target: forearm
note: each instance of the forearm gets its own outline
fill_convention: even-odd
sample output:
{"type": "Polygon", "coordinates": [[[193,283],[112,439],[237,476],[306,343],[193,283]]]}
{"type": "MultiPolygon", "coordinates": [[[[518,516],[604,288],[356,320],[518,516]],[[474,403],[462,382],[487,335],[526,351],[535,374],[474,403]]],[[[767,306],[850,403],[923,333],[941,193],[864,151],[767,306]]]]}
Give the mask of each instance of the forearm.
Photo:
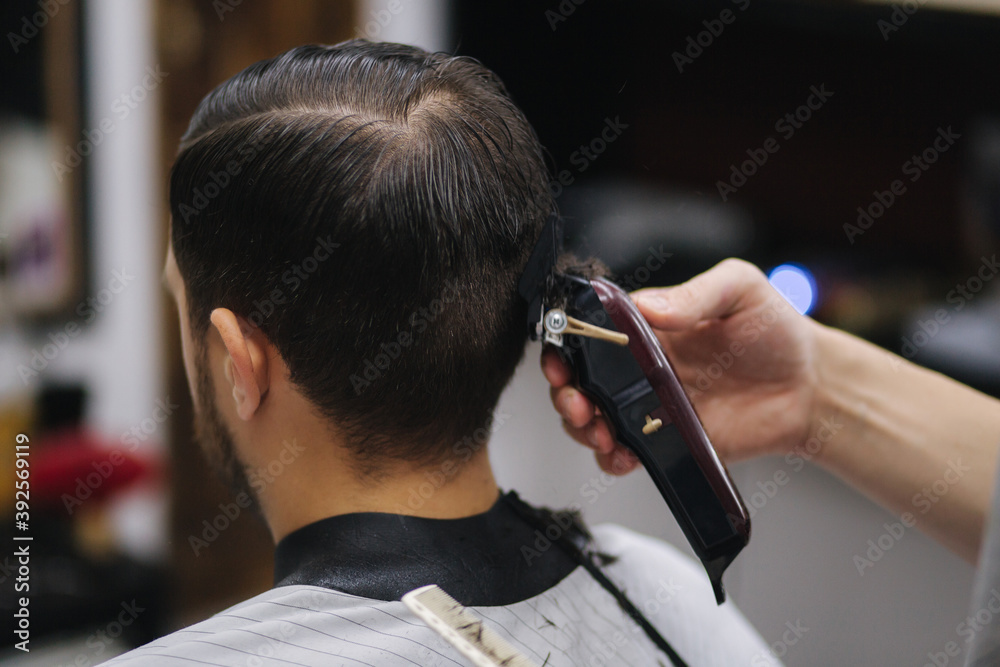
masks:
{"type": "Polygon", "coordinates": [[[843,425],[823,449],[818,462],[896,514],[911,513],[922,530],[973,563],[976,559],[985,521],[989,511],[1000,443],[1000,402],[933,371],[929,371],[843,332],[817,325],[816,343],[818,382],[815,416],[833,418],[843,425]]]}

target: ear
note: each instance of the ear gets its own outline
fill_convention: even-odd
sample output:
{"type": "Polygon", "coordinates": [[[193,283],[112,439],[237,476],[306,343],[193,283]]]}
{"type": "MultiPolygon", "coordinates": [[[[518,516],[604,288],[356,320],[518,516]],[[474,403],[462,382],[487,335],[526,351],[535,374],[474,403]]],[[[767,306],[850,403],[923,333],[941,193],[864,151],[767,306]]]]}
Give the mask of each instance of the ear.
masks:
{"type": "Polygon", "coordinates": [[[238,416],[245,421],[251,419],[258,409],[268,390],[269,378],[267,343],[261,333],[226,308],[217,308],[211,312],[210,321],[220,336],[227,353],[225,361],[225,375],[231,386],[238,416]]]}

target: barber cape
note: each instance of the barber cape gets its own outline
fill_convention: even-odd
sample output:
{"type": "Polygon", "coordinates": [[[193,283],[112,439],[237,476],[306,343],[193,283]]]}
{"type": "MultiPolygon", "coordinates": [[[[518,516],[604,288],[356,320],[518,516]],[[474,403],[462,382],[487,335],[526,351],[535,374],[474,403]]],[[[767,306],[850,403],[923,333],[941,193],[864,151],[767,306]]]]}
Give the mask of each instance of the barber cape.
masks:
{"type": "Polygon", "coordinates": [[[672,665],[662,640],[689,666],[780,665],[748,622],[730,602],[718,607],[706,576],[694,562],[665,543],[614,525],[599,526],[590,534],[570,515],[532,508],[510,493],[501,496],[489,511],[472,517],[446,520],[377,513],[361,513],[331,517],[303,527],[283,539],[276,547],[274,588],[196,624],[152,642],[104,664],[115,666],[237,665],[251,667],[334,665],[469,665],[468,660],[398,601],[408,591],[430,584],[439,585],[532,662],[547,667],[618,665],[672,665]]]}

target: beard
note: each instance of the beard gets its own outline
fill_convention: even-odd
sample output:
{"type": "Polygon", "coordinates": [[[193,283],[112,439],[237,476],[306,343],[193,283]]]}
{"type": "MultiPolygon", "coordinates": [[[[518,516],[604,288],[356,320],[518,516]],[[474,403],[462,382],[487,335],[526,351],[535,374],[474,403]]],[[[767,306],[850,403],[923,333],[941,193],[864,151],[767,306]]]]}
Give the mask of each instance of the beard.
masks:
{"type": "Polygon", "coordinates": [[[195,401],[194,432],[195,439],[214,474],[226,485],[233,496],[238,497],[243,494],[249,497],[252,509],[260,515],[259,502],[250,485],[247,473],[248,466],[240,459],[237,453],[234,440],[216,405],[214,382],[208,369],[207,346],[199,345],[195,364],[197,377],[196,384],[198,394],[195,401]]]}

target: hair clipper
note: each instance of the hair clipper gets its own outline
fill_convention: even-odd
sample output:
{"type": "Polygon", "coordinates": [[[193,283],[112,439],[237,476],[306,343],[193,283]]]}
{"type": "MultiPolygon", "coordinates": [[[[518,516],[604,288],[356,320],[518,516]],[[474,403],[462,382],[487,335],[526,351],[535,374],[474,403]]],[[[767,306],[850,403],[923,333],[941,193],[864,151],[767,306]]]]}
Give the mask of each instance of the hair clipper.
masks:
{"type": "Polygon", "coordinates": [[[528,327],[532,338],[557,347],[560,355],[575,372],[575,385],[599,408],[611,426],[615,439],[634,453],[646,469],[706,569],[719,605],[726,599],[721,575],[750,540],[750,520],[742,499],[711,444],[677,376],[656,337],[626,292],[605,278],[590,278],[553,271],[562,247],[561,220],[552,215],[531,257],[518,289],[529,305],[528,327]],[[560,294],[558,305],[545,303],[545,294],[560,294]]]}

